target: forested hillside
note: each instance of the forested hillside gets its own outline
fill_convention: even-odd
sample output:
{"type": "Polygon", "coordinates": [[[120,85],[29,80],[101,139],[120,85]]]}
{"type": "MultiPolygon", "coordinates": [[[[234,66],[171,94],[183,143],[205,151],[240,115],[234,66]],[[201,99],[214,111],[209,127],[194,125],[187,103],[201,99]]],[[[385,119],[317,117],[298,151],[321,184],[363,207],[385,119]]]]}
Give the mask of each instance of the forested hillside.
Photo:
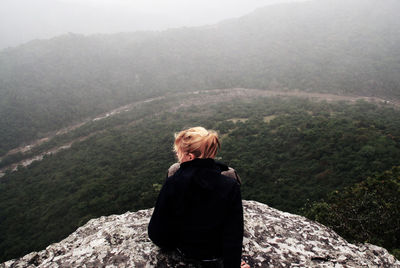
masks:
{"type": "Polygon", "coordinates": [[[375,96],[398,101],[400,97],[400,52],[398,48],[400,41],[400,22],[398,18],[400,2],[396,0],[321,0],[270,6],[256,11],[246,16],[203,27],[177,29],[160,32],[144,32],[89,36],[70,34],[47,40],[37,40],[18,47],[0,51],[0,157],[9,150],[59,128],[87,117],[133,101],[172,92],[219,88],[238,87],[283,90],[301,90],[342,94],[375,96]]]}
{"type": "Polygon", "coordinates": [[[347,239],[351,241],[359,241],[382,245],[386,248],[391,250],[396,257],[400,259],[400,224],[399,220],[400,210],[400,166],[396,166],[391,169],[367,178],[361,182],[340,191],[336,190],[329,194],[325,201],[316,202],[306,208],[306,216],[311,219],[316,220],[327,226],[331,227],[347,239]]]}
{"type": "Polygon", "coordinates": [[[176,161],[172,152],[173,134],[183,128],[199,125],[217,130],[221,135],[222,149],[217,159],[235,168],[242,175],[242,198],[256,200],[285,211],[302,214],[327,224],[350,240],[375,243],[386,247],[399,256],[399,223],[400,109],[400,22],[398,18],[400,0],[317,0],[268,6],[245,16],[202,27],[173,29],[160,32],[143,32],[88,36],[68,34],[45,40],[35,40],[21,46],[0,51],[0,262],[44,247],[61,239],[92,218],[126,211],[152,207],[170,165],[176,161]],[[17,172],[3,169],[24,160],[38,159],[27,167],[19,166],[17,172]],[[8,152],[15,148],[44,137],[38,145],[23,151],[8,152]],[[356,96],[372,97],[373,103],[357,100],[356,96]],[[295,93],[304,98],[288,98],[295,93]]]}
{"type": "MultiPolygon", "coordinates": [[[[91,218],[138,209],[152,207],[158,192],[165,178],[167,168],[175,162],[172,146],[174,132],[190,126],[200,125],[218,130],[223,144],[218,159],[236,168],[243,180],[242,189],[243,198],[256,200],[288,212],[303,213],[303,208],[312,201],[319,201],[333,191],[352,185],[400,164],[400,111],[388,106],[381,107],[364,102],[353,104],[342,102],[335,103],[315,102],[303,99],[248,97],[231,97],[223,92],[218,94],[212,91],[194,94],[189,99],[183,95],[147,102],[131,111],[88,124],[67,135],[72,137],[94,131],[94,135],[81,142],[74,143],[71,148],[45,158],[15,172],[7,173],[0,181],[0,244],[1,260],[13,258],[34,250],[42,249],[52,242],[60,240],[91,218]]],[[[392,248],[400,247],[395,243],[392,248]]]]}

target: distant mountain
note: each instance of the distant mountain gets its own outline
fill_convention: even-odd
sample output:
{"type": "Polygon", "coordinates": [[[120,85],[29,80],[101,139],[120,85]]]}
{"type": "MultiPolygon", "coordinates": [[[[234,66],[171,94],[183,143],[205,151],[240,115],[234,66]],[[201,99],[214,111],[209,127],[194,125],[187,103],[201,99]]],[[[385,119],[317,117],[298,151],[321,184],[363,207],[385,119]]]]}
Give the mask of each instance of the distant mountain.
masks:
{"type": "Polygon", "coordinates": [[[0,51],[0,156],[10,149],[69,123],[132,101],[170,92],[216,88],[244,87],[283,90],[300,90],[355,95],[376,96],[389,99],[400,99],[400,21],[398,17],[400,2],[395,0],[322,0],[267,6],[241,18],[224,21],[212,26],[176,29],[160,32],[143,32],[107,35],[86,36],[70,34],[43,41],[34,41],[18,47],[0,51]]]}

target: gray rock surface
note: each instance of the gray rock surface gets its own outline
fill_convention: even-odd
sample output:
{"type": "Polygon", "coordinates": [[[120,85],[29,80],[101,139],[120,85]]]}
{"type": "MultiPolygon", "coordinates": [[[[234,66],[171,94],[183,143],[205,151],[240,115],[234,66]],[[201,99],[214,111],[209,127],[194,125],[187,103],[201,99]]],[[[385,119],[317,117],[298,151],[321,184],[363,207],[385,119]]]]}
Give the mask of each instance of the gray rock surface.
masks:
{"type": "MultiPolygon", "coordinates": [[[[300,216],[282,212],[260,203],[253,201],[243,201],[245,221],[245,236],[243,246],[243,259],[253,267],[400,267],[400,263],[383,248],[368,244],[355,245],[347,242],[329,228],[300,216]]],[[[136,212],[128,212],[122,215],[105,216],[91,220],[62,241],[51,245],[39,252],[33,252],[18,259],[8,261],[0,265],[1,268],[6,267],[188,267],[174,255],[166,254],[160,251],[149,239],[147,235],[147,225],[153,209],[149,209],[136,212]]]]}

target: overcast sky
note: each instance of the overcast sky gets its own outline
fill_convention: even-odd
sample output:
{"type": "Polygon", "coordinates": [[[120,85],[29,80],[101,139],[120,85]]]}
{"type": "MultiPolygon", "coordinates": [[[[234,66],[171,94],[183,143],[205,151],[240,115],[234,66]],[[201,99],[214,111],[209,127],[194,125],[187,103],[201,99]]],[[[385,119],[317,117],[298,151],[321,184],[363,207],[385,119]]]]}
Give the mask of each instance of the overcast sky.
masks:
{"type": "Polygon", "coordinates": [[[85,34],[102,33],[129,32],[141,30],[159,30],[187,26],[196,26],[208,24],[213,24],[225,19],[243,16],[259,7],[282,2],[306,1],[304,0],[0,0],[0,49],[21,44],[30,40],[48,38],[69,32],[85,34]]]}

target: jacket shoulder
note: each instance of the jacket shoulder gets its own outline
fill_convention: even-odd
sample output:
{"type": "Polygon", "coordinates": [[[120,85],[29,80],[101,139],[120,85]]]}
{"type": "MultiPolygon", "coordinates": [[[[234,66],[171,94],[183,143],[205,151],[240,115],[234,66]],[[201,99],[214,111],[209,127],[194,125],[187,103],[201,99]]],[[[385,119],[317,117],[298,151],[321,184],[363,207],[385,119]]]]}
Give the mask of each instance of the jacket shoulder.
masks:
{"type": "Polygon", "coordinates": [[[172,164],[169,168],[167,172],[167,177],[169,177],[173,176],[180,167],[180,164],[179,163],[176,163],[172,164]]]}
{"type": "MultiPolygon", "coordinates": [[[[216,162],[216,164],[221,171],[221,174],[232,179],[236,180],[236,181],[240,186],[241,184],[241,179],[236,170],[220,162],[216,162]]],[[[180,167],[180,164],[178,163],[173,163],[168,169],[167,173],[167,177],[170,177],[174,175],[180,167]]]]}
{"type": "Polygon", "coordinates": [[[239,185],[241,185],[241,179],[237,172],[236,171],[236,170],[230,167],[228,167],[228,170],[221,172],[221,174],[228,177],[236,180],[239,185]]]}

